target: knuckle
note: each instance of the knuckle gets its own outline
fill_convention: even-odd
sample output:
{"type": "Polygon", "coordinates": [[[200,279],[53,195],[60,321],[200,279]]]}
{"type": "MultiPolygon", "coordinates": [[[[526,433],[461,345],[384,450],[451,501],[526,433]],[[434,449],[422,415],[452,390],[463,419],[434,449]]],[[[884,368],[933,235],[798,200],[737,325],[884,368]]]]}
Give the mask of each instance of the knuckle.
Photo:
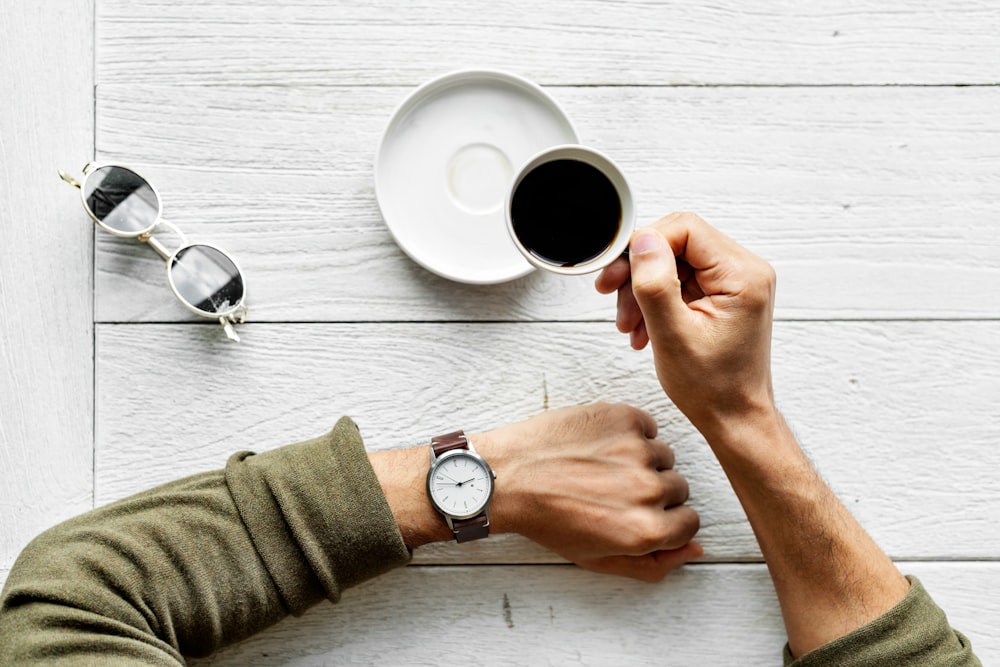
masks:
{"type": "Polygon", "coordinates": [[[630,429],[638,433],[643,433],[645,422],[645,415],[640,409],[624,404],[619,404],[620,412],[622,418],[630,429]]]}
{"type": "Polygon", "coordinates": [[[688,222],[694,224],[707,224],[701,216],[691,211],[678,211],[676,220],[688,222]]]}
{"type": "Polygon", "coordinates": [[[659,276],[641,277],[633,276],[632,289],[634,295],[637,300],[643,302],[655,302],[667,299],[673,294],[681,292],[681,280],[675,276],[667,277],[660,275],[659,276]]]}
{"type": "Polygon", "coordinates": [[[682,505],[687,501],[690,491],[687,479],[680,473],[672,469],[670,470],[665,470],[659,473],[662,485],[664,490],[662,496],[665,500],[665,506],[667,509],[682,505]]]}
{"type": "Polygon", "coordinates": [[[679,473],[674,472],[675,478],[675,488],[674,490],[679,500],[677,504],[683,504],[689,499],[690,493],[689,483],[685,477],[679,473]]]}
{"type": "Polygon", "coordinates": [[[611,415],[612,415],[620,419],[629,419],[633,413],[633,409],[625,403],[609,403],[605,402],[604,404],[611,415]]]}
{"type": "Polygon", "coordinates": [[[664,450],[663,464],[665,470],[672,470],[676,464],[676,453],[672,447],[667,446],[664,450]]]}
{"type": "Polygon", "coordinates": [[[588,411],[587,409],[588,414],[595,416],[605,413],[613,409],[614,406],[606,401],[599,400],[590,404],[588,411]]]}
{"type": "MultiPolygon", "coordinates": [[[[651,444],[641,440],[636,448],[637,454],[637,461],[643,468],[654,474],[659,463],[658,457],[651,444]]],[[[660,482],[654,475],[650,479],[650,487],[655,488],[658,494],[662,494],[662,486],[660,482]]]]}
{"type": "Polygon", "coordinates": [[[643,433],[645,428],[643,418],[643,414],[639,409],[624,403],[614,403],[600,402],[601,410],[617,431],[627,436],[643,433]]]}
{"type": "Polygon", "coordinates": [[[764,269],[764,276],[767,284],[772,288],[776,286],[777,278],[777,273],[773,266],[769,262],[762,260],[764,269]]]}
{"type": "MultiPolygon", "coordinates": [[[[664,491],[662,484],[658,477],[649,467],[650,463],[645,463],[644,467],[648,472],[644,470],[643,474],[636,475],[631,483],[632,491],[637,502],[642,506],[656,506],[662,501],[664,491]]],[[[649,460],[653,457],[648,450],[638,450],[643,452],[649,460]]]]}
{"type": "Polygon", "coordinates": [[[675,514],[675,534],[679,542],[678,546],[688,543],[697,534],[700,529],[700,517],[698,513],[690,507],[684,506],[680,506],[675,514]]]}
{"type": "Polygon", "coordinates": [[[757,265],[751,273],[757,277],[751,284],[752,289],[748,291],[753,303],[761,307],[765,307],[771,303],[775,292],[777,277],[776,271],[771,264],[762,259],[757,258],[757,265]]]}
{"type": "Polygon", "coordinates": [[[643,555],[661,548],[667,536],[662,522],[654,519],[645,513],[641,518],[634,521],[632,525],[632,529],[628,537],[626,546],[633,555],[643,555]]]}

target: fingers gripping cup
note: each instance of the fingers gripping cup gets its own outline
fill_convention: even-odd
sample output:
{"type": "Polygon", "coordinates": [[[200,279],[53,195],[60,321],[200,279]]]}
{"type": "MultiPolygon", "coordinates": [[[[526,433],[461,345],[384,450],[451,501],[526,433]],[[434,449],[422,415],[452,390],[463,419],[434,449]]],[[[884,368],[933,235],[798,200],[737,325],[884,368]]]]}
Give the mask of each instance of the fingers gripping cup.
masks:
{"type": "Polygon", "coordinates": [[[634,205],[628,184],[618,167],[608,157],[597,151],[580,145],[562,145],[547,149],[530,158],[519,170],[508,193],[505,205],[507,227],[515,246],[531,264],[538,268],[565,275],[578,275],[600,270],[626,252],[635,221],[634,205]]]}

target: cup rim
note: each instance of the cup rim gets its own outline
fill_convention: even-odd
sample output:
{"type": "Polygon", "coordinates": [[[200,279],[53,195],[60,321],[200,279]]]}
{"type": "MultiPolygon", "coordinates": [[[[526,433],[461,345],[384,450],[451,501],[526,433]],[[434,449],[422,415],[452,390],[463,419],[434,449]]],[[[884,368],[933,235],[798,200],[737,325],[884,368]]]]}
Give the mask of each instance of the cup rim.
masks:
{"type": "Polygon", "coordinates": [[[504,208],[505,221],[509,235],[516,248],[532,266],[561,275],[582,275],[603,269],[627,251],[631,235],[634,230],[636,217],[631,189],[620,167],[608,156],[599,150],[580,144],[560,144],[539,151],[526,160],[517,170],[505,197],[504,208]],[[596,168],[610,180],[618,194],[622,209],[620,229],[613,242],[600,254],[586,262],[567,266],[546,262],[529,251],[521,242],[514,231],[511,208],[514,192],[528,172],[544,164],[561,159],[576,159],[596,168]]]}

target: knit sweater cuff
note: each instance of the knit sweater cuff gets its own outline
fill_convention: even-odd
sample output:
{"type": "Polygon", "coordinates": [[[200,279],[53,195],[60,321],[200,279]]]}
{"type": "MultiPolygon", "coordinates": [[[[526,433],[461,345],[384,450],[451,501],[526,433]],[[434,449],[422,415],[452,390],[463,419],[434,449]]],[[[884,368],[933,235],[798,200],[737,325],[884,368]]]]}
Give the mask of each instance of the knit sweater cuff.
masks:
{"type": "Polygon", "coordinates": [[[970,642],[965,636],[951,628],[944,613],[934,602],[916,577],[906,576],[911,585],[907,594],[897,605],[881,616],[852,632],[836,639],[796,659],[792,657],[789,646],[785,645],[783,654],[785,667],[814,667],[836,665],[840,667],[899,667],[907,665],[979,665],[978,661],[972,653],[970,642]]]}
{"type": "Polygon", "coordinates": [[[409,562],[410,556],[365,451],[357,425],[344,416],[326,436],[260,454],[241,452],[232,456],[226,466],[226,482],[255,547],[291,613],[299,614],[324,597],[336,603],[345,589],[409,562]]]}

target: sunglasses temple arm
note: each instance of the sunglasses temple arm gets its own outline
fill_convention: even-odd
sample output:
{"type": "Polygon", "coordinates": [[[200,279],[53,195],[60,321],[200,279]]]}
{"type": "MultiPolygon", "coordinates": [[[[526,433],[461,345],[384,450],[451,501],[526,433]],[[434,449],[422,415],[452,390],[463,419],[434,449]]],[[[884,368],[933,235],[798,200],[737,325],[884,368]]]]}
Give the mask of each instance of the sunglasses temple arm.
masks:
{"type": "Polygon", "coordinates": [[[240,342],[240,338],[236,332],[232,321],[227,317],[220,317],[219,322],[223,327],[227,337],[232,341],[236,342],[240,342]]]}
{"type": "Polygon", "coordinates": [[[82,185],[75,179],[67,173],[61,170],[58,171],[58,172],[61,179],[68,184],[78,189],[82,189],[82,185]]]}

